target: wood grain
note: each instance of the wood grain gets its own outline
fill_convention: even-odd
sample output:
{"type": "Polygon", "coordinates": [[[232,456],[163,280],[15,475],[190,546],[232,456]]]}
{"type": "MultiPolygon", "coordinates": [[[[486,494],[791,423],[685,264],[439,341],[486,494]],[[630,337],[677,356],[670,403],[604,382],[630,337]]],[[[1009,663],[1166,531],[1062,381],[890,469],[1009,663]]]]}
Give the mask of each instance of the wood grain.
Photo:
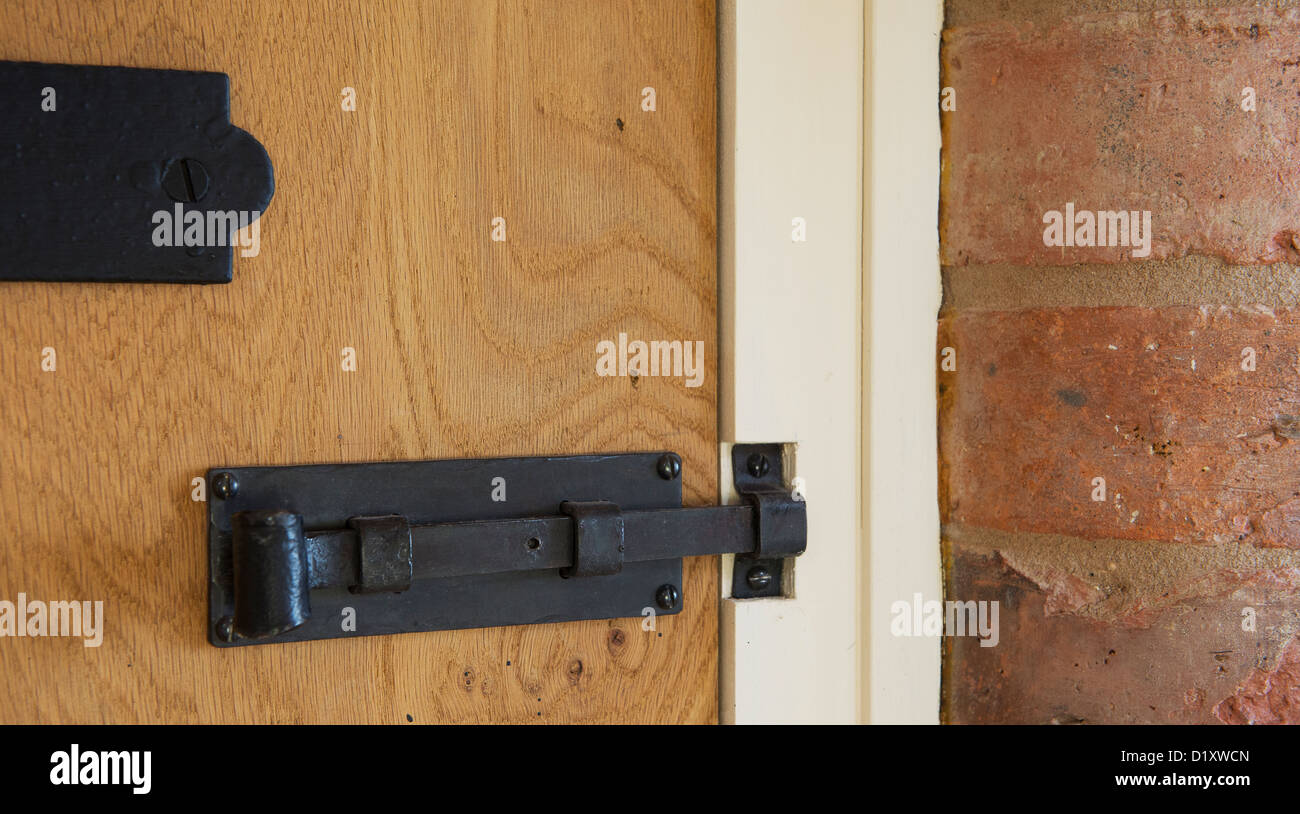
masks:
{"type": "Polygon", "coordinates": [[[714,9],[707,2],[119,2],[19,2],[0,8],[0,59],[218,70],[231,75],[233,121],[265,144],[276,167],[277,193],[262,223],[260,256],[236,259],[233,284],[210,286],[0,284],[0,530],[0,598],[103,599],[107,618],[104,644],[88,649],[77,639],[0,638],[0,720],[7,722],[299,722],[716,721],[716,561],[687,561],[684,612],[643,633],[638,619],[328,641],[220,651],[205,642],[205,506],[190,499],[191,480],[213,466],[676,449],[683,457],[688,504],[716,500],[714,9]],[[634,337],[705,340],[705,386],[690,390],[681,379],[598,378],[595,344],[622,331],[634,337]],[[640,110],[642,87],[656,87],[658,111],[640,110]],[[490,221],[507,218],[507,242],[491,242],[490,221]],[[58,371],[42,373],[39,353],[56,348],[58,371]],[[358,372],[340,370],[344,346],[356,348],[358,372]],[[345,85],[357,89],[357,112],[340,110],[345,85]]]}

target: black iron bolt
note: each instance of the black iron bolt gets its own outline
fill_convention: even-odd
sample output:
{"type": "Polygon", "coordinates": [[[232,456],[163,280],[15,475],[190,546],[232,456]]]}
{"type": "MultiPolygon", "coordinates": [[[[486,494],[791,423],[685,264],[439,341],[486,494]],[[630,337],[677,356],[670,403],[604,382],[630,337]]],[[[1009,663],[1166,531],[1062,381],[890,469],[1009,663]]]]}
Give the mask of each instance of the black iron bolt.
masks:
{"type": "Polygon", "coordinates": [[[752,453],[747,460],[747,467],[750,475],[756,478],[760,478],[764,476],[768,473],[770,466],[769,462],[766,456],[760,453],[752,453]]]}
{"type": "Polygon", "coordinates": [[[169,162],[164,170],[162,185],[169,197],[178,202],[196,202],[202,200],[208,191],[210,181],[205,167],[195,159],[183,158],[169,162]]]}
{"type": "Polygon", "coordinates": [[[218,474],[213,478],[212,487],[212,491],[215,496],[220,499],[228,499],[234,496],[238,490],[238,482],[231,472],[223,472],[218,474]]]}
{"type": "Polygon", "coordinates": [[[217,622],[215,626],[216,637],[222,641],[229,642],[233,641],[234,637],[233,626],[233,619],[229,616],[223,616],[217,622]]]}
{"type": "Polygon", "coordinates": [[[768,587],[772,581],[772,576],[765,566],[759,565],[755,565],[747,571],[746,581],[749,587],[755,591],[761,591],[768,587]]]}
{"type": "Polygon", "coordinates": [[[670,453],[666,453],[659,458],[657,465],[657,470],[661,478],[668,480],[673,480],[679,477],[681,472],[681,463],[680,459],[676,454],[670,453]]]}
{"type": "Polygon", "coordinates": [[[671,584],[665,584],[658,589],[656,593],[656,603],[662,610],[673,610],[678,606],[680,599],[680,593],[677,587],[671,584]]]}

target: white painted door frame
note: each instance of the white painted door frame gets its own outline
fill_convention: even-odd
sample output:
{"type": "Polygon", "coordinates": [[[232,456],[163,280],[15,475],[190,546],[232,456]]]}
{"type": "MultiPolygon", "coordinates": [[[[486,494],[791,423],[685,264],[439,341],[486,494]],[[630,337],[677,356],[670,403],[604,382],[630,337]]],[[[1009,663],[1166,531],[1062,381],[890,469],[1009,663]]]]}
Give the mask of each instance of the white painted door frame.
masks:
{"type": "Polygon", "coordinates": [[[723,723],[802,722],[937,722],[939,697],[939,641],[891,637],[888,607],[896,599],[941,598],[936,459],[934,335],[939,296],[937,217],[939,164],[938,49],[943,0],[722,0],[719,6],[719,253],[721,481],[731,484],[729,443],[790,441],[788,476],[800,477],[809,505],[809,545],[780,599],[730,599],[730,562],[724,558],[720,631],[720,716],[723,723]]]}

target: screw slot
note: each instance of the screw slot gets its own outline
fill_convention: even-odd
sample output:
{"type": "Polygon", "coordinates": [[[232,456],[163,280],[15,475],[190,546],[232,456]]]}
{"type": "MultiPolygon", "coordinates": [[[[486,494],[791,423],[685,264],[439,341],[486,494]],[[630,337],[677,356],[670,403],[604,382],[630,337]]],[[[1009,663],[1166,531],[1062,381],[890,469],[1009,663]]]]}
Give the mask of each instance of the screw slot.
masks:
{"type": "Polygon", "coordinates": [[[769,586],[772,582],[772,574],[763,565],[756,565],[749,569],[746,576],[746,581],[749,587],[755,591],[761,591],[769,586]]]}
{"type": "Polygon", "coordinates": [[[226,642],[230,642],[234,641],[233,621],[232,617],[228,616],[223,616],[217,622],[215,626],[215,632],[218,639],[226,642]]]}
{"type": "Polygon", "coordinates": [[[747,467],[750,475],[756,478],[760,478],[766,475],[770,469],[770,465],[766,455],[759,453],[752,453],[747,460],[747,467]]]}
{"type": "Polygon", "coordinates": [[[189,158],[181,158],[168,163],[164,170],[162,185],[169,197],[178,202],[196,202],[202,200],[208,192],[209,184],[209,177],[204,166],[197,160],[189,158]]]}
{"type": "Polygon", "coordinates": [[[664,584],[656,591],[656,603],[662,610],[672,610],[676,608],[680,601],[680,593],[677,587],[671,584],[664,584]]]}
{"type": "Polygon", "coordinates": [[[657,464],[657,472],[662,479],[669,480],[673,480],[679,477],[681,473],[681,460],[675,453],[666,453],[659,458],[657,464]]]}
{"type": "Polygon", "coordinates": [[[228,499],[234,496],[238,490],[238,484],[237,480],[231,472],[221,472],[212,479],[211,489],[214,495],[219,499],[228,499]]]}
{"type": "Polygon", "coordinates": [[[535,537],[531,537],[526,541],[525,546],[528,551],[538,551],[541,547],[541,542],[539,538],[535,537]]]}

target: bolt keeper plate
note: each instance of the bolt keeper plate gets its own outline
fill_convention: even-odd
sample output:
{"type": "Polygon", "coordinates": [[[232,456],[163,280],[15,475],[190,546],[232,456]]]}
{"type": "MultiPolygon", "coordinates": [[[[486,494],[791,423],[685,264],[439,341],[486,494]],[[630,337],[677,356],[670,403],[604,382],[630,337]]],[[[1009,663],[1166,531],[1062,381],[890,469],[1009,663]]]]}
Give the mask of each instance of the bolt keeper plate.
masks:
{"type": "Polygon", "coordinates": [[[774,494],[783,494],[784,482],[782,444],[735,444],[732,449],[732,466],[736,487],[757,510],[760,527],[767,535],[760,533],[758,550],[752,555],[737,555],[734,561],[731,596],[736,599],[750,599],[782,596],[786,557],[797,556],[806,548],[806,514],[802,512],[793,513],[787,501],[774,498],[774,494]]]}
{"type": "MultiPolygon", "coordinates": [[[[210,490],[208,509],[209,582],[208,637],[213,645],[224,647],[253,643],[237,638],[225,640],[234,607],[231,515],[243,511],[287,510],[301,516],[303,533],[309,537],[314,530],[346,528],[352,518],[380,518],[397,515],[412,525],[559,515],[564,501],[607,501],[623,511],[680,508],[682,478],[664,479],[658,471],[661,452],[597,456],[460,460],[213,469],[208,482],[224,486],[210,490]]],[[[278,642],[424,631],[641,616],[651,608],[655,614],[679,613],[684,601],[667,610],[656,604],[656,593],[664,585],[682,586],[681,558],[624,563],[613,573],[564,579],[555,569],[414,580],[408,589],[395,594],[382,588],[401,586],[405,572],[385,571],[375,578],[377,593],[356,592],[344,587],[314,588],[310,591],[311,616],[304,624],[273,637],[278,642]]],[[[371,523],[375,549],[385,552],[385,562],[400,562],[403,538],[394,530],[371,523]]],[[[538,540],[519,539],[518,546],[532,552],[538,540]]],[[[607,536],[611,520],[607,515],[600,533],[607,536]]],[[[593,566],[606,572],[614,566],[606,561],[593,566]]]]}

